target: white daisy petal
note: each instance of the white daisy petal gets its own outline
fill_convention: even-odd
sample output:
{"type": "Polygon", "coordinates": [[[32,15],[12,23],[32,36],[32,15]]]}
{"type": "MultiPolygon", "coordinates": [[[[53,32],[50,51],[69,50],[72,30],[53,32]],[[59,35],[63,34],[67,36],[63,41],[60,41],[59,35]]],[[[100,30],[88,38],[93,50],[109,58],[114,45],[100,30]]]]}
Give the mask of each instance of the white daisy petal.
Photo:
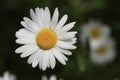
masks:
{"type": "Polygon", "coordinates": [[[74,32],[70,32],[58,34],[58,39],[63,40],[74,38],[76,33],[77,33],[75,30],[74,32]]]}
{"type": "Polygon", "coordinates": [[[36,42],[34,39],[30,39],[20,38],[21,39],[17,39],[16,42],[16,43],[21,44],[32,44],[36,42]]]}
{"type": "Polygon", "coordinates": [[[60,31],[62,32],[66,32],[73,28],[75,23],[77,22],[72,22],[64,26],[63,27],[60,31]]]}
{"type": "Polygon", "coordinates": [[[44,27],[44,22],[43,22],[41,13],[40,8],[35,8],[36,16],[38,17],[38,21],[42,28],[44,27]]]}
{"type": "Polygon", "coordinates": [[[61,55],[65,61],[68,61],[68,58],[66,56],[61,53],[61,55]]]}
{"type": "Polygon", "coordinates": [[[64,15],[58,23],[55,29],[56,32],[59,31],[66,22],[68,17],[67,15],[64,15]]]}
{"type": "Polygon", "coordinates": [[[48,8],[47,6],[45,9],[45,13],[46,25],[48,27],[50,27],[50,22],[51,18],[49,9],[48,8]]]}
{"type": "Polygon", "coordinates": [[[20,29],[20,30],[15,33],[17,34],[15,34],[17,38],[35,38],[36,35],[33,33],[25,29],[20,29]]]}
{"type": "Polygon", "coordinates": [[[63,58],[66,62],[68,59],[65,55],[63,55],[61,50],[59,49],[60,48],[56,46],[55,48],[59,50],[60,52],[60,54],[63,58]]]}
{"type": "Polygon", "coordinates": [[[37,54],[35,54],[37,53],[33,54],[29,57],[27,61],[29,63],[27,64],[32,64],[32,63],[34,59],[37,54]]]}
{"type": "Polygon", "coordinates": [[[52,69],[54,69],[55,65],[56,65],[56,61],[54,56],[52,50],[51,51],[49,54],[49,58],[50,64],[52,69]]]}
{"type": "Polygon", "coordinates": [[[36,53],[36,55],[33,60],[32,67],[36,67],[38,64],[40,60],[43,53],[41,50],[38,50],[36,53]]]}
{"type": "Polygon", "coordinates": [[[24,45],[20,47],[15,50],[15,53],[19,53],[23,52],[28,48],[29,48],[30,45],[24,45]]]}
{"type": "Polygon", "coordinates": [[[61,52],[66,55],[72,55],[72,52],[70,51],[65,49],[61,49],[61,48],[56,46],[60,51],[61,52]]]}
{"type": "Polygon", "coordinates": [[[60,41],[57,42],[57,46],[58,46],[65,49],[76,49],[76,46],[70,44],[66,42],[58,40],[60,41]]]}
{"type": "Polygon", "coordinates": [[[45,71],[48,65],[49,60],[49,56],[48,53],[49,55],[48,51],[45,51],[43,58],[42,64],[43,62],[42,66],[42,70],[44,70],[45,71]]]}
{"type": "Polygon", "coordinates": [[[64,65],[66,65],[66,63],[62,55],[61,54],[61,53],[58,49],[54,48],[53,47],[52,51],[54,55],[59,62],[64,65]]]}
{"type": "Polygon", "coordinates": [[[30,9],[30,15],[33,21],[37,22],[37,18],[35,13],[34,13],[33,9],[30,9]]]}
{"type": "Polygon", "coordinates": [[[64,41],[71,44],[75,44],[77,41],[76,40],[78,39],[74,38],[73,39],[63,40],[64,41]]]}
{"type": "Polygon", "coordinates": [[[55,29],[55,27],[57,24],[59,15],[58,8],[56,8],[53,14],[51,24],[51,29],[55,29]]]}
{"type": "Polygon", "coordinates": [[[31,30],[32,29],[37,32],[38,32],[40,28],[30,19],[26,17],[23,18],[26,23],[30,28],[31,26],[31,30]]]}
{"type": "Polygon", "coordinates": [[[42,69],[43,62],[44,50],[42,55],[41,53],[41,57],[39,63],[39,68],[42,69]]]}
{"type": "Polygon", "coordinates": [[[40,21],[38,17],[32,9],[30,9],[30,15],[32,19],[38,26],[38,27],[43,28],[43,25],[40,21]]]}
{"type": "Polygon", "coordinates": [[[33,45],[31,46],[22,53],[21,56],[23,58],[28,56],[32,54],[38,50],[39,48],[35,45],[33,45]]]}
{"type": "Polygon", "coordinates": [[[41,19],[44,25],[44,27],[47,27],[47,25],[46,22],[47,24],[45,17],[45,10],[44,12],[43,8],[40,9],[41,15],[41,19]]]}
{"type": "Polygon", "coordinates": [[[51,67],[49,54],[52,52],[49,50],[47,50],[48,56],[48,62],[47,67],[50,68],[51,67]]]}
{"type": "Polygon", "coordinates": [[[21,25],[23,26],[28,30],[34,33],[36,33],[36,31],[35,31],[30,27],[23,21],[21,21],[21,25]]]}

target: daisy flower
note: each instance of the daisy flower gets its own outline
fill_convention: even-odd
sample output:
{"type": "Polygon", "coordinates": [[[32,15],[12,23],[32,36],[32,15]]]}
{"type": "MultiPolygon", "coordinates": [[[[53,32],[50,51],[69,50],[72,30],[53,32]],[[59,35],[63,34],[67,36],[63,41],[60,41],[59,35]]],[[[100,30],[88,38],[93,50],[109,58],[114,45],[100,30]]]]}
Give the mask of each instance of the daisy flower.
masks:
{"type": "Polygon", "coordinates": [[[77,42],[76,41],[75,34],[78,32],[74,31],[68,31],[74,27],[75,22],[72,22],[65,25],[66,21],[67,21],[68,17],[69,16],[65,15],[58,21],[59,13],[58,8],[56,8],[53,14],[52,19],[50,13],[50,12],[47,6],[45,9],[41,8],[35,8],[35,10],[34,12],[31,8],[30,11],[30,13],[31,19],[27,18],[29,17],[24,17],[22,22],[21,23],[24,28],[23,28],[16,32],[16,38],[17,36],[16,43],[24,45],[15,50],[16,53],[22,53],[21,56],[22,58],[27,57],[29,56],[28,61],[29,64],[32,64],[32,67],[37,67],[35,66],[39,65],[39,68],[43,70],[46,70],[47,67],[51,67],[52,69],[55,67],[56,63],[55,57],[61,64],[66,65],[66,61],[69,59],[64,55],[70,55],[72,54],[70,50],[76,49],[76,46],[73,45],[77,42]]]}
{"type": "Polygon", "coordinates": [[[0,80],[16,80],[15,76],[9,73],[10,72],[5,72],[3,76],[0,76],[0,80]]]}
{"type": "Polygon", "coordinates": [[[113,61],[116,55],[115,46],[115,44],[113,40],[111,39],[105,39],[107,40],[103,40],[98,47],[92,49],[90,55],[90,57],[91,61],[97,64],[105,64],[113,61]]]}
{"type": "Polygon", "coordinates": [[[88,38],[89,44],[92,45],[90,46],[94,48],[95,47],[99,45],[99,44],[102,40],[103,39],[109,37],[110,31],[110,30],[109,26],[108,26],[97,21],[92,21],[94,20],[89,21],[88,23],[81,26],[81,37],[80,35],[82,43],[85,43],[88,38]]]}
{"type": "MultiPolygon", "coordinates": [[[[51,75],[49,79],[47,78],[48,77],[44,75],[43,77],[42,75],[42,80],[53,80],[57,80],[57,77],[55,75],[51,75]]],[[[64,79],[60,79],[58,80],[62,80],[64,79]]]]}

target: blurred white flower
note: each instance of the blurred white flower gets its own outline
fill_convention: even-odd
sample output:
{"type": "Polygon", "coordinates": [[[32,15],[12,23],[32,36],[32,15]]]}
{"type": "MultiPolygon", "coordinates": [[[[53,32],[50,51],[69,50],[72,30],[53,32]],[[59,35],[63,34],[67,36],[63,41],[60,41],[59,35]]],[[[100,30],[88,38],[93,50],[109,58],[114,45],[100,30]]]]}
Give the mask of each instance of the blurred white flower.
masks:
{"type": "Polygon", "coordinates": [[[47,78],[48,77],[44,75],[43,77],[42,75],[42,80],[62,80],[64,79],[56,79],[58,78],[54,75],[51,75],[49,79],[47,78]]]}
{"type": "Polygon", "coordinates": [[[98,21],[90,20],[88,23],[81,26],[81,37],[80,35],[82,43],[85,43],[87,39],[89,41],[90,47],[90,48],[93,47],[93,48],[99,45],[99,44],[102,40],[103,39],[109,37],[110,31],[110,30],[109,26],[106,25],[101,23],[98,21]]]}
{"type": "Polygon", "coordinates": [[[70,55],[72,54],[70,50],[75,49],[76,49],[76,46],[73,45],[77,42],[76,41],[75,34],[78,32],[74,31],[68,31],[74,27],[75,22],[71,22],[71,23],[65,25],[66,21],[67,21],[68,17],[69,16],[65,15],[58,21],[59,13],[58,8],[56,8],[53,14],[52,19],[50,13],[50,12],[48,8],[47,6],[45,9],[41,8],[35,8],[35,13],[31,8],[30,13],[30,15],[32,19],[32,20],[27,17],[23,17],[24,21],[21,21],[21,24],[25,27],[16,32],[16,37],[18,38],[15,43],[22,44],[24,45],[20,47],[14,52],[18,53],[22,53],[21,56],[22,58],[30,56],[28,59],[28,63],[33,65],[32,66],[32,67],[36,67],[39,63],[39,68],[43,70],[46,70],[47,67],[52,67],[50,68],[54,69],[56,62],[55,57],[61,64],[66,65],[66,61],[69,59],[64,55],[70,55]]]}
{"type": "Polygon", "coordinates": [[[99,65],[108,63],[113,61],[116,56],[115,44],[113,40],[114,39],[104,39],[99,45],[98,47],[91,49],[90,54],[90,58],[93,63],[94,61],[94,63],[99,65]]]}
{"type": "Polygon", "coordinates": [[[3,76],[0,76],[0,80],[16,80],[16,77],[12,74],[8,73],[10,72],[5,72],[3,76]]]}

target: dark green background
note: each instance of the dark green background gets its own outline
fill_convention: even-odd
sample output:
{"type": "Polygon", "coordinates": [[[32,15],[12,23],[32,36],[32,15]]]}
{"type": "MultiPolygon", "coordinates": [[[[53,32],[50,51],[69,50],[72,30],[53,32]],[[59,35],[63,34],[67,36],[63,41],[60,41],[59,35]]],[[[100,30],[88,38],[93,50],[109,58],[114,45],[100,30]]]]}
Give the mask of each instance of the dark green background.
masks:
{"type": "MultiPolygon", "coordinates": [[[[5,71],[9,71],[17,76],[17,80],[39,80],[41,79],[41,75],[46,74],[44,75],[50,76],[51,74],[55,74],[59,77],[57,78],[62,78],[65,80],[120,80],[120,57],[119,53],[120,41],[119,34],[120,36],[120,0],[1,0],[0,3],[0,75],[2,76],[5,71]],[[47,6],[48,6],[52,14],[56,7],[58,7],[60,12],[60,19],[64,14],[68,14],[69,18],[68,22],[75,21],[77,22],[73,30],[78,30],[76,31],[80,32],[80,25],[86,22],[90,19],[100,20],[104,23],[110,25],[110,27],[112,31],[111,36],[115,39],[116,43],[116,50],[118,54],[116,58],[113,63],[107,65],[99,66],[94,65],[89,61],[88,56],[86,57],[84,53],[84,47],[83,46],[82,47],[80,42],[75,43],[78,47],[76,50],[72,51],[73,55],[68,57],[69,59],[66,66],[64,66],[57,62],[56,68],[54,70],[48,69],[44,72],[39,69],[38,67],[34,68],[32,68],[32,66],[27,63],[27,58],[22,59],[21,57],[20,59],[20,55],[15,54],[15,49],[20,46],[15,43],[15,32],[23,26],[20,25],[20,21],[24,18],[22,17],[27,16],[29,17],[29,11],[32,7],[33,9],[37,7],[43,8],[47,6]]],[[[77,36],[79,41],[79,33],[77,36]]],[[[88,54],[90,52],[85,50],[88,54]]]]}

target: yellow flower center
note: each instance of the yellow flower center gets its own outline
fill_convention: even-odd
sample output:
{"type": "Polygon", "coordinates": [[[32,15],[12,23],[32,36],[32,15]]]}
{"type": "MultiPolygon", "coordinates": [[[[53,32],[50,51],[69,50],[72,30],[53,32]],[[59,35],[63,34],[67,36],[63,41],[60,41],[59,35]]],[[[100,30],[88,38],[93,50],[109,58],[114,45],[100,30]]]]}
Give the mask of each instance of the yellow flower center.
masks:
{"type": "Polygon", "coordinates": [[[38,33],[36,38],[37,44],[40,48],[46,50],[50,49],[54,47],[57,41],[57,35],[56,34],[53,30],[46,28],[44,29],[43,29],[38,33]]]}
{"type": "Polygon", "coordinates": [[[107,52],[107,47],[104,45],[101,46],[96,50],[97,54],[103,55],[104,54],[107,52]]]}
{"type": "Polygon", "coordinates": [[[97,28],[93,28],[90,32],[90,38],[95,39],[101,38],[100,37],[100,30],[97,28]]]}

